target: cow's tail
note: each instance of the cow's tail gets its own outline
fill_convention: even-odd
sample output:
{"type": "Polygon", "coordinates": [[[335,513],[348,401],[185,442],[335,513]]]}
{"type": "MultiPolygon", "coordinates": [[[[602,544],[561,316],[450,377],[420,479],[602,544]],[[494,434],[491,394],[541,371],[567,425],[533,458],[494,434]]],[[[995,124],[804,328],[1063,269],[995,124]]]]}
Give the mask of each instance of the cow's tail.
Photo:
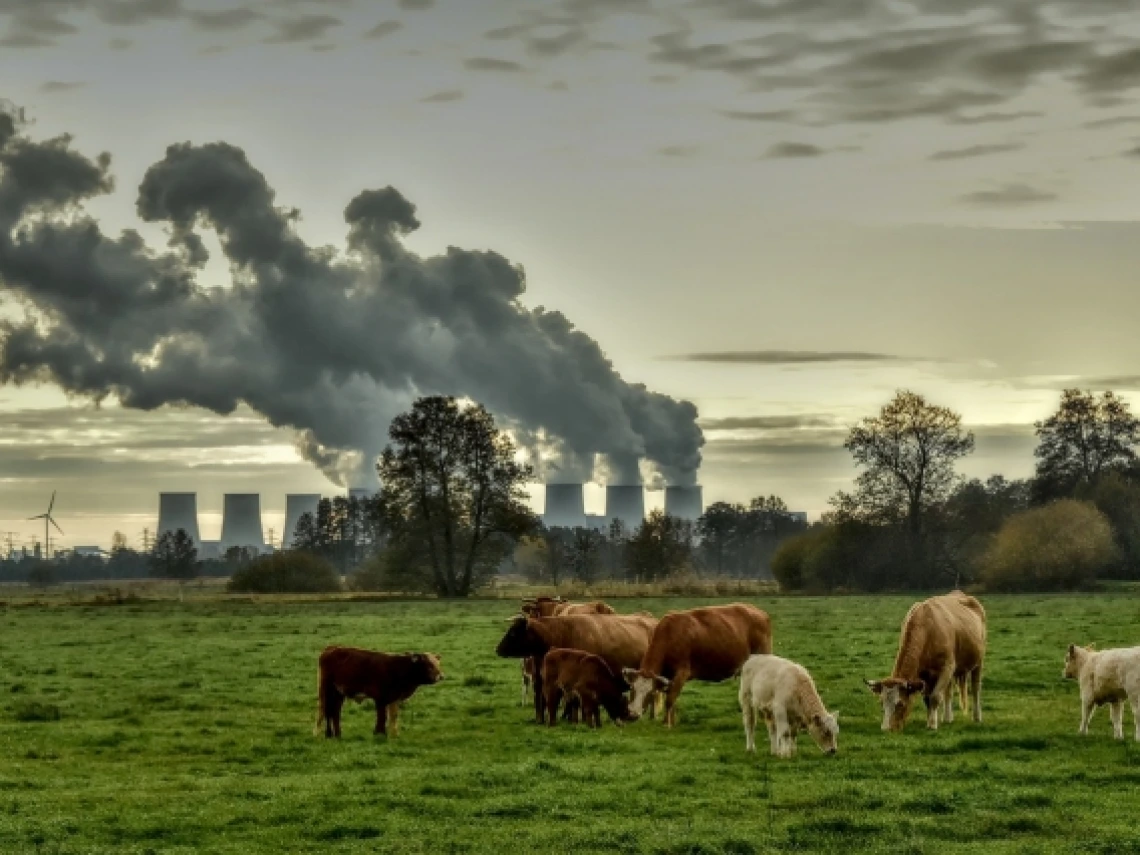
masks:
{"type": "Polygon", "coordinates": [[[314,735],[319,735],[321,726],[325,723],[326,717],[326,674],[323,666],[319,666],[318,671],[318,700],[316,720],[313,731],[314,735]]]}

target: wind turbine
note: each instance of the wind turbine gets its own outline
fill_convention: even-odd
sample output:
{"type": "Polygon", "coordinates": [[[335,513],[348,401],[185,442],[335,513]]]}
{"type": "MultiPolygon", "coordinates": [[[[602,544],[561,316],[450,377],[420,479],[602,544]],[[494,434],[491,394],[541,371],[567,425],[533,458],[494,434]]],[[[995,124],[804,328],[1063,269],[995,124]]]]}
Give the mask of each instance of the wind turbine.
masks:
{"type": "Polygon", "coordinates": [[[51,515],[55,500],[56,492],[53,491],[47,512],[44,514],[28,518],[30,520],[44,519],[45,523],[45,549],[44,560],[50,559],[50,526],[54,526],[61,534],[65,534],[62,529],[51,515]]]}

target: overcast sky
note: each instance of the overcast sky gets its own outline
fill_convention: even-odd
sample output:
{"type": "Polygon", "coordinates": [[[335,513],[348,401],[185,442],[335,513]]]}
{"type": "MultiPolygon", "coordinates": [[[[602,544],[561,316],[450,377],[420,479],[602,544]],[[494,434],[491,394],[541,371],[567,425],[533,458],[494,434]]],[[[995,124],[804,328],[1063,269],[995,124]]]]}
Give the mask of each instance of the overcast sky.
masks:
{"type": "MultiPolygon", "coordinates": [[[[415,206],[421,226],[404,243],[427,258],[454,246],[497,252],[526,269],[525,306],[559,310],[597,342],[626,381],[696,404],[706,440],[699,477],[707,502],[778,493],[791,507],[817,513],[854,474],[841,444],[846,427],[907,387],[958,410],[978,435],[977,452],[962,466],[966,474],[1024,476],[1032,472],[1032,422],[1049,414],[1065,385],[1116,389],[1140,404],[1140,291],[1133,282],[1140,258],[1140,103],[1140,23],[1131,4],[1112,0],[983,3],[976,0],[425,0],[208,2],[191,0],[0,0],[1,98],[26,111],[28,139],[44,140],[67,132],[86,157],[109,151],[115,189],[85,204],[107,234],[135,228],[158,251],[168,242],[164,223],[140,221],[135,204],[144,175],[174,143],[224,141],[241,149],[276,192],[276,204],[301,211],[294,228],[309,246],[346,246],[345,206],[363,190],[391,185],[415,206]]],[[[274,428],[247,406],[224,418],[201,409],[123,410],[110,397],[100,410],[49,385],[0,386],[0,528],[25,543],[53,488],[66,543],[107,543],[116,527],[135,537],[155,520],[159,490],[197,490],[205,538],[216,533],[223,492],[261,492],[267,526],[280,525],[286,492],[335,491],[322,472],[299,456],[290,427],[274,428]]],[[[213,256],[198,276],[203,286],[229,288],[229,272],[214,236],[202,231],[213,256]]]]}

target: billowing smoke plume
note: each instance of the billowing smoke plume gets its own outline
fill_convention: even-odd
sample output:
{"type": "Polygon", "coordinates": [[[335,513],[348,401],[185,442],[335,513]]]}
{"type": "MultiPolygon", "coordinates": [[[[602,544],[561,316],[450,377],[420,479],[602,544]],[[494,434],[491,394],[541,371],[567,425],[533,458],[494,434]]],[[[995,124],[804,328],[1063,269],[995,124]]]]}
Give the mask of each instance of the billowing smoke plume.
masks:
{"type": "Polygon", "coordinates": [[[155,251],[133,230],[109,237],[82,209],[83,201],[112,190],[109,155],[91,159],[74,150],[68,136],[40,142],[28,138],[19,112],[0,106],[0,292],[23,304],[22,317],[0,323],[0,382],[46,381],[92,399],[118,398],[126,407],[153,409],[167,404],[199,406],[226,415],[244,401],[275,425],[296,429],[298,450],[338,484],[358,480],[384,445],[389,421],[421,394],[451,394],[481,401],[515,432],[533,455],[554,451],[552,473],[561,480],[584,480],[598,455],[611,463],[612,478],[628,483],[642,458],[658,476],[678,485],[694,482],[703,440],[694,406],[623,381],[596,342],[558,312],[523,307],[524,271],[498,254],[453,248],[427,259],[405,250],[401,239],[419,226],[414,206],[393,188],[363,191],[347,205],[348,254],[306,246],[291,227],[296,214],[275,205],[275,192],[239,149],[226,144],[174,145],[148,170],[138,191],[137,210],[141,220],[169,226],[169,248],[155,251]],[[231,288],[205,288],[195,278],[209,257],[199,231],[214,230],[234,275],[231,288]]]}

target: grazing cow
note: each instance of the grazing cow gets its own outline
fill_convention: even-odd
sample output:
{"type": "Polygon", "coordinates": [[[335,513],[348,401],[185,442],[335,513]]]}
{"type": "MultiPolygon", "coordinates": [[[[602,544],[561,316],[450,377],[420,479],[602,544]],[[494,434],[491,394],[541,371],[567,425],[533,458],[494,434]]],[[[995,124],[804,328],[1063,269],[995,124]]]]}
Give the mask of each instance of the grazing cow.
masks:
{"type": "Polygon", "coordinates": [[[750,657],[743,666],[739,696],[746,739],[746,751],[755,752],[755,729],[757,717],[762,717],[767,725],[771,754],[789,759],[796,754],[796,736],[800,730],[807,730],[821,750],[828,754],[836,754],[838,732],[837,713],[826,711],[810,674],[800,665],[774,655],[761,654],[750,657]]]}
{"type": "Polygon", "coordinates": [[[770,653],[772,649],[770,620],[765,612],[749,604],[733,604],[669,612],[658,623],[644,657],[636,668],[626,668],[622,675],[631,686],[630,711],[635,718],[640,716],[653,691],[665,691],[665,721],[667,728],[676,725],[676,699],[689,679],[712,682],[720,682],[735,676],[749,656],[756,653],[770,653]]]}
{"type": "MultiPolygon", "coordinates": [[[[506,658],[534,658],[539,662],[550,649],[558,647],[581,650],[598,655],[618,674],[624,666],[640,662],[647,648],[656,623],[654,618],[643,616],[589,614],[585,615],[566,615],[534,619],[521,614],[512,618],[510,626],[496,648],[497,655],[506,658]]],[[[543,723],[545,714],[541,669],[536,669],[534,674],[535,714],[537,722],[543,723]]]]}
{"type": "Polygon", "coordinates": [[[340,719],[342,707],[346,697],[360,703],[367,697],[375,701],[377,717],[374,734],[387,734],[389,725],[393,736],[397,734],[399,705],[413,695],[419,686],[437,684],[444,676],[440,668],[440,657],[432,653],[390,654],[350,647],[328,646],[321,652],[319,659],[318,715],[314,733],[325,723],[325,737],[341,737],[340,719]]]}
{"type": "Polygon", "coordinates": [[[958,684],[961,706],[964,712],[967,704],[967,677],[973,697],[972,717],[975,722],[982,722],[980,690],[986,643],[986,621],[984,608],[976,599],[958,590],[912,605],[903,622],[897,655],[891,676],[885,680],[865,681],[870,690],[880,697],[883,710],[882,731],[900,731],[904,728],[914,697],[921,693],[927,704],[927,728],[938,729],[940,712],[946,722],[953,722],[953,685],[958,684]]]}
{"type": "Polygon", "coordinates": [[[591,727],[601,727],[600,709],[604,708],[614,723],[619,726],[629,718],[628,701],[624,693],[630,688],[621,677],[617,676],[600,656],[573,649],[555,648],[548,651],[543,659],[542,674],[543,689],[549,726],[555,726],[559,703],[563,697],[576,700],[586,723],[591,727]]]}
{"type": "MultiPolygon", "coordinates": [[[[574,603],[565,601],[561,597],[540,596],[524,598],[521,605],[522,614],[532,617],[547,617],[568,614],[615,614],[615,610],[605,602],[599,601],[584,603],[574,603]]],[[[532,686],[535,673],[538,669],[535,661],[528,657],[521,660],[522,682],[522,692],[520,704],[525,705],[528,693],[532,686]]]]}
{"type": "Polygon", "coordinates": [[[1086,736],[1091,718],[1097,707],[1109,704],[1114,738],[1123,740],[1123,707],[1125,699],[1129,701],[1133,712],[1136,740],[1140,742],[1140,647],[1120,648],[1095,651],[1092,646],[1084,647],[1069,645],[1062,677],[1079,681],[1082,712],[1079,733],[1086,736]]]}

